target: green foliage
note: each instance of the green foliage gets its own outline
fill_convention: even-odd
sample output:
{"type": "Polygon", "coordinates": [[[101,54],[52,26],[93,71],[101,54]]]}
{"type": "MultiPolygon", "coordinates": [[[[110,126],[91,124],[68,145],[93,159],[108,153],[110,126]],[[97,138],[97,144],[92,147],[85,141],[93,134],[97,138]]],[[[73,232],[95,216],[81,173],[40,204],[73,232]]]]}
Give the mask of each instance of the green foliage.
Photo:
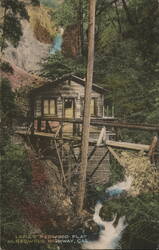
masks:
{"type": "Polygon", "coordinates": [[[53,1],[47,0],[40,0],[40,3],[45,6],[51,8],[57,8],[59,5],[60,3],[61,5],[62,1],[56,0],[51,0],[53,1]]]}
{"type": "Polygon", "coordinates": [[[6,45],[6,41],[10,41],[13,45],[13,46],[17,47],[19,41],[22,34],[21,24],[20,21],[21,19],[25,19],[29,20],[29,17],[27,11],[25,7],[25,3],[21,1],[17,0],[9,0],[11,1],[6,0],[2,0],[1,3],[2,20],[0,24],[0,30],[1,44],[0,42],[1,47],[1,51],[3,51],[5,49],[6,45]]]}
{"type": "Polygon", "coordinates": [[[59,6],[58,10],[55,14],[56,23],[61,26],[67,27],[67,26],[72,24],[77,23],[78,19],[79,5],[79,0],[66,0],[59,6]]]}
{"type": "Polygon", "coordinates": [[[110,180],[108,184],[109,186],[121,181],[124,179],[124,171],[123,166],[122,168],[120,164],[119,166],[119,164],[111,155],[110,158],[110,178],[109,178],[110,180]]]}
{"type": "Polygon", "coordinates": [[[159,172],[158,168],[151,164],[149,157],[145,155],[142,153],[134,153],[122,152],[122,156],[121,159],[123,163],[126,167],[126,175],[132,177],[133,181],[132,183],[131,194],[136,195],[140,194],[141,193],[150,193],[155,192],[159,193],[159,172]]]}
{"type": "Polygon", "coordinates": [[[22,35],[21,25],[19,20],[15,17],[17,16],[9,15],[8,15],[5,20],[5,27],[4,29],[5,39],[9,41],[16,47],[18,46],[18,41],[19,43],[20,38],[22,35]]]}
{"type": "Polygon", "coordinates": [[[159,216],[158,212],[159,208],[159,197],[158,193],[149,193],[147,194],[142,194],[137,197],[128,197],[112,200],[106,201],[102,209],[101,213],[104,220],[109,220],[113,218],[114,214],[118,214],[119,217],[125,215],[127,220],[128,225],[124,232],[124,234],[121,241],[122,249],[154,249],[157,245],[158,241],[159,227],[158,228],[159,216]]]}
{"type": "Polygon", "coordinates": [[[15,97],[15,96],[11,88],[10,82],[7,79],[3,78],[1,80],[1,97],[0,95],[1,101],[1,117],[3,125],[5,125],[6,126],[11,124],[12,122],[12,120],[16,112],[15,97]]]}
{"type": "MultiPolygon", "coordinates": [[[[15,124],[20,123],[24,120],[24,111],[21,110],[22,107],[16,103],[16,96],[15,92],[12,91],[10,81],[9,83],[8,79],[2,78],[1,81],[1,91],[0,100],[1,104],[0,108],[1,116],[1,144],[0,153],[4,154],[4,148],[7,144],[10,136],[13,132],[13,128],[15,124]]],[[[9,70],[10,67],[7,63],[5,66],[4,64],[5,69],[9,70]]]]}
{"type": "Polygon", "coordinates": [[[81,77],[85,74],[86,68],[85,69],[86,62],[82,61],[84,60],[80,58],[72,59],[74,58],[65,58],[61,53],[57,52],[56,54],[49,57],[47,61],[42,64],[43,68],[42,72],[42,76],[44,76],[51,79],[55,79],[62,76],[66,74],[71,74],[69,73],[75,74],[80,77],[81,77]]]}
{"type": "MultiPolygon", "coordinates": [[[[1,53],[7,47],[7,43],[8,41],[15,47],[17,47],[20,39],[22,35],[22,31],[21,20],[25,19],[29,21],[29,16],[26,8],[26,4],[25,1],[15,0],[1,0],[1,6],[0,4],[1,9],[0,14],[1,21],[0,22],[0,41],[1,53]]],[[[31,0],[27,3],[31,3],[34,6],[39,6],[40,4],[39,0],[31,0]]]]}
{"type": "MultiPolygon", "coordinates": [[[[96,47],[95,52],[94,81],[111,90],[106,97],[106,102],[115,106],[115,113],[118,118],[132,122],[145,123],[143,122],[154,123],[159,122],[159,73],[158,55],[159,49],[159,11],[157,7],[158,3],[157,0],[139,0],[135,1],[126,1],[127,8],[123,5],[113,5],[105,1],[97,1],[96,8],[96,28],[95,43],[96,47]]],[[[85,44],[87,37],[87,12],[88,10],[87,1],[73,0],[66,0],[60,5],[55,14],[57,24],[66,27],[72,24],[79,23],[82,17],[83,31],[82,38],[85,44]]],[[[79,66],[78,58],[71,66],[69,59],[63,57],[63,61],[68,60],[69,69],[67,69],[67,63],[61,63],[62,55],[58,54],[53,59],[52,69],[55,65],[55,77],[71,71],[79,73],[75,68],[79,66]],[[57,69],[59,73],[57,75],[57,69]]],[[[46,70],[46,75],[49,75],[49,71],[53,73],[51,66],[51,61],[49,58],[48,66],[46,70]]],[[[83,57],[87,56],[87,49],[83,57]]]]}
{"type": "Polygon", "coordinates": [[[21,1],[17,0],[2,0],[1,3],[1,7],[5,9],[6,9],[6,10],[8,13],[14,15],[12,14],[16,15],[18,14],[20,18],[24,18],[28,19],[27,11],[26,11],[25,7],[25,3],[21,1]]]}
{"type": "Polygon", "coordinates": [[[159,93],[158,82],[158,60],[156,56],[159,49],[158,42],[159,32],[158,34],[159,16],[159,12],[156,7],[156,1],[150,1],[144,0],[140,1],[127,1],[127,5],[129,13],[129,19],[124,8],[118,8],[118,17],[114,6],[103,10],[102,13],[97,19],[98,28],[97,41],[97,48],[95,60],[95,79],[103,85],[110,89],[110,95],[108,100],[115,104],[116,114],[121,119],[138,122],[158,122],[159,113],[156,107],[158,107],[158,97],[159,93]],[[133,24],[129,20],[133,19],[133,24]]]}
{"type": "Polygon", "coordinates": [[[18,249],[17,246],[15,247],[14,248],[15,244],[8,244],[7,241],[12,240],[14,240],[16,235],[20,235],[23,234],[28,233],[28,227],[26,224],[22,215],[17,209],[17,208],[12,207],[9,203],[7,206],[2,205],[1,228],[1,246],[5,249],[9,249],[7,250],[14,249],[18,249]]]}
{"type": "MultiPolygon", "coordinates": [[[[88,21],[88,1],[86,0],[64,0],[61,5],[60,4],[53,16],[53,18],[58,26],[60,26],[64,27],[66,33],[65,34],[69,33],[69,30],[73,28],[77,29],[78,26],[78,32],[76,29],[74,37],[78,36],[77,38],[79,42],[80,45],[81,43],[80,53],[84,58],[87,53],[87,41],[88,21]]],[[[66,52],[65,55],[67,54],[66,52]]]]}
{"type": "MultiPolygon", "coordinates": [[[[159,172],[157,168],[151,164],[149,158],[141,153],[140,154],[134,153],[130,153],[122,152],[121,160],[126,167],[125,170],[125,175],[132,177],[132,185],[130,190],[127,195],[125,194],[115,199],[107,200],[105,202],[101,212],[101,215],[104,220],[113,220],[114,214],[118,214],[118,218],[125,215],[128,225],[124,231],[124,233],[120,243],[122,249],[156,249],[158,243],[159,227],[158,228],[159,217],[158,213],[159,207],[159,172]]],[[[117,181],[116,177],[119,177],[117,169],[113,164],[111,167],[111,175],[110,179],[113,180],[117,181]]]]}
{"type": "Polygon", "coordinates": [[[27,196],[28,188],[31,183],[31,170],[29,162],[27,159],[27,155],[22,144],[13,144],[8,141],[7,145],[4,147],[4,151],[1,160],[1,191],[2,213],[1,227],[2,233],[2,247],[6,248],[7,244],[7,240],[12,239],[17,235],[24,233],[28,230],[28,226],[25,221],[20,210],[19,204],[19,199],[23,200],[27,196]]]}
{"type": "Polygon", "coordinates": [[[4,152],[1,159],[2,175],[2,196],[3,202],[8,202],[9,197],[16,196],[16,197],[20,196],[24,196],[24,193],[26,186],[30,184],[31,178],[31,171],[29,162],[27,159],[27,155],[22,145],[8,143],[4,148],[4,152]]]}
{"type": "MultiPolygon", "coordinates": [[[[2,127],[5,127],[5,130],[10,129],[12,128],[13,122],[15,123],[19,123],[23,121],[24,119],[25,113],[26,111],[21,109],[24,109],[24,105],[21,105],[24,103],[20,102],[18,104],[17,99],[18,93],[20,93],[20,90],[14,93],[11,87],[11,84],[8,79],[4,78],[2,78],[1,81],[1,93],[0,97],[1,105],[1,111],[2,127]]],[[[24,94],[26,97],[26,95],[28,88],[25,90],[23,88],[23,93],[21,89],[21,94],[23,94],[23,96],[20,96],[24,98],[24,94]]],[[[2,66],[6,68],[4,69],[10,71],[10,65],[6,64],[8,65],[2,66]]]]}
{"type": "Polygon", "coordinates": [[[40,1],[38,0],[31,0],[31,4],[34,6],[40,6],[40,1]]]}
{"type": "Polygon", "coordinates": [[[4,72],[13,74],[14,71],[11,65],[7,62],[2,62],[0,65],[0,70],[2,70],[4,72]]]}

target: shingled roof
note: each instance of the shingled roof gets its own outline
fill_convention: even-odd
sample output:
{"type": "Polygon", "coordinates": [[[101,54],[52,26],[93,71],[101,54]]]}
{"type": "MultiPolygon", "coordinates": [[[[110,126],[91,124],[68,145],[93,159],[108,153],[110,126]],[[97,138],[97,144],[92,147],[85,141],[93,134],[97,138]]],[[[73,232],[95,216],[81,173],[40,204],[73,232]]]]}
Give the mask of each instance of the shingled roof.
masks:
{"type": "MultiPolygon", "coordinates": [[[[55,80],[51,81],[52,80],[47,80],[42,86],[35,88],[31,90],[30,94],[37,92],[40,90],[45,89],[45,87],[49,87],[53,85],[54,84],[59,84],[63,82],[63,81],[70,80],[74,81],[79,84],[83,86],[85,86],[86,80],[76,76],[74,75],[69,74],[65,75],[55,80]]],[[[92,88],[95,91],[101,93],[107,93],[108,91],[108,90],[104,88],[99,86],[99,85],[93,83],[92,88]]]]}

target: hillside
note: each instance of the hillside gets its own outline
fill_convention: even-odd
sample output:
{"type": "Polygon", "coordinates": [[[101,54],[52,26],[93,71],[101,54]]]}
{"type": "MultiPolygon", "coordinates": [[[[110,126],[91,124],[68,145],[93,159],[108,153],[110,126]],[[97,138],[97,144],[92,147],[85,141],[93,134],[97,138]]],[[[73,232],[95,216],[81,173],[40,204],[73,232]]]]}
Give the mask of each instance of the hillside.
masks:
{"type": "Polygon", "coordinates": [[[8,48],[5,51],[5,58],[12,63],[25,70],[29,72],[34,72],[39,70],[40,68],[39,64],[42,58],[46,58],[48,56],[54,36],[56,32],[55,27],[51,19],[50,11],[52,11],[48,8],[43,6],[38,7],[28,6],[27,8],[30,18],[29,22],[25,20],[21,21],[23,34],[17,48],[15,48],[10,44],[8,44],[8,48]]]}
{"type": "Polygon", "coordinates": [[[13,70],[13,72],[12,73],[6,72],[1,71],[1,76],[8,79],[10,81],[13,91],[21,87],[27,86],[32,87],[44,83],[44,79],[34,74],[29,73],[12,63],[13,64],[10,64],[13,70]]]}

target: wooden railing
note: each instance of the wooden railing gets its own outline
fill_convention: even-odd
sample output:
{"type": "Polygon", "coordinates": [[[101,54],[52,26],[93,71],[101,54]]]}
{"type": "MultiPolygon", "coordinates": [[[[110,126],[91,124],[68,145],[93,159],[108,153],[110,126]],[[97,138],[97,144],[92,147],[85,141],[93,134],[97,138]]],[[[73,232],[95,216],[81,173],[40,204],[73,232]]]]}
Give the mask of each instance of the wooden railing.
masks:
{"type": "MultiPolygon", "coordinates": [[[[104,126],[110,128],[119,128],[124,129],[124,128],[128,129],[137,130],[150,131],[159,133],[159,125],[153,124],[154,125],[148,124],[139,124],[125,123],[117,121],[116,122],[113,118],[111,119],[97,118],[95,119],[91,119],[90,124],[91,125],[98,127],[102,127],[104,126]]],[[[78,124],[82,124],[83,122],[83,120],[79,118],[75,119],[61,118],[53,118],[49,117],[51,118],[37,118],[37,130],[41,132],[42,122],[43,121],[47,122],[46,123],[46,132],[51,132],[49,124],[49,121],[53,121],[58,122],[62,127],[63,123],[70,123],[75,124],[74,127],[74,132],[77,131],[78,131],[78,124]]]]}

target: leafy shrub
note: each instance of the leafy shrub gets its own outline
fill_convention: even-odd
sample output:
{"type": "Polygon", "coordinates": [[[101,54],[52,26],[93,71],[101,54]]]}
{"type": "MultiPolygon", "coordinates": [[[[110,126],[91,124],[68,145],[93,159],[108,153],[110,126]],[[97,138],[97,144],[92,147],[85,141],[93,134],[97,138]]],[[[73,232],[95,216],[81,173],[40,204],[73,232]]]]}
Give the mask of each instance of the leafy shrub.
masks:
{"type": "Polygon", "coordinates": [[[156,167],[151,164],[149,157],[145,155],[142,153],[135,154],[135,153],[122,152],[122,160],[123,162],[126,166],[126,175],[131,176],[132,176],[133,180],[131,194],[136,195],[141,194],[139,193],[159,192],[159,171],[156,167]]]}
{"type": "Polygon", "coordinates": [[[122,249],[153,249],[157,246],[158,242],[159,228],[159,212],[158,214],[159,206],[159,193],[148,193],[146,194],[142,194],[136,197],[126,197],[118,199],[106,201],[103,207],[101,212],[102,216],[105,220],[111,220],[114,214],[118,214],[119,217],[125,215],[127,220],[128,225],[124,232],[123,236],[121,241],[122,249]]]}
{"type": "Polygon", "coordinates": [[[11,144],[9,141],[8,144],[4,147],[4,151],[1,160],[1,190],[2,212],[2,219],[1,223],[2,235],[2,246],[6,247],[7,241],[15,236],[15,235],[24,233],[28,230],[28,226],[21,212],[20,213],[19,201],[21,198],[21,202],[27,195],[28,187],[31,183],[31,171],[30,167],[25,150],[22,145],[11,144]]]}

